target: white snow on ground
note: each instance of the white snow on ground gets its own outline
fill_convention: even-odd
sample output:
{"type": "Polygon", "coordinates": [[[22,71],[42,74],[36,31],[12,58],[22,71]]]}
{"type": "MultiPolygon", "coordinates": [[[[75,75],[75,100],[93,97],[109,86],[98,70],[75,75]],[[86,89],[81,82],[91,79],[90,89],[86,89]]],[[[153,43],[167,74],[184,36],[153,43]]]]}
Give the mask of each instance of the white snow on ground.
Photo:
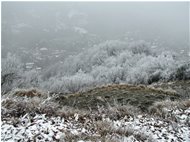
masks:
{"type": "MultiPolygon", "coordinates": [[[[43,142],[46,141],[64,141],[64,138],[68,132],[77,135],[85,134],[91,136],[96,135],[100,135],[96,129],[93,130],[90,128],[95,127],[90,119],[84,123],[80,122],[78,119],[78,114],[75,114],[74,117],[66,119],[59,117],[47,117],[45,114],[41,115],[37,115],[33,117],[28,114],[16,120],[10,118],[2,119],[1,128],[1,141],[5,142],[22,141],[20,142],[29,141],[43,142]]],[[[102,121],[108,121],[114,129],[120,129],[122,128],[127,130],[131,129],[133,131],[133,135],[125,136],[119,136],[116,134],[119,141],[123,141],[128,142],[132,141],[139,142],[134,135],[139,134],[143,134],[143,136],[148,137],[147,141],[152,140],[150,141],[167,142],[190,142],[190,108],[186,109],[187,110],[182,110],[178,109],[172,112],[172,115],[175,115],[176,120],[172,120],[155,117],[150,117],[145,114],[139,115],[135,117],[127,116],[121,120],[114,121],[107,118],[102,118],[102,121]]],[[[82,139],[77,142],[84,142],[82,139]]]]}

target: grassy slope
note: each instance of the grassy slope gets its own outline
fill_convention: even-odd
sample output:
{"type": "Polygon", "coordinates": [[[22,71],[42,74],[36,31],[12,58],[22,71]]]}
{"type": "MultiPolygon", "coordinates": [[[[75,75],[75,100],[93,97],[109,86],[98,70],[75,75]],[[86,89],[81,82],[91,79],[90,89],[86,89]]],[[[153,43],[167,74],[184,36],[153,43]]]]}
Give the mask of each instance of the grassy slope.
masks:
{"type": "Polygon", "coordinates": [[[85,92],[81,92],[73,94],[61,95],[63,94],[56,94],[51,97],[48,97],[52,94],[47,94],[37,89],[24,89],[16,90],[9,94],[3,95],[1,103],[2,103],[1,109],[2,111],[1,116],[5,117],[9,116],[13,116],[18,117],[25,115],[27,113],[37,113],[51,115],[60,115],[67,113],[67,107],[69,112],[74,113],[79,111],[88,110],[93,109],[89,112],[100,111],[99,106],[105,110],[109,110],[111,105],[111,108],[118,108],[123,105],[123,107],[132,105],[136,109],[140,110],[144,112],[148,111],[149,113],[151,107],[153,107],[155,102],[159,102],[168,99],[178,101],[178,104],[182,104],[182,100],[187,100],[187,98],[190,98],[190,80],[188,81],[181,81],[173,82],[158,84],[158,83],[150,86],[138,85],[111,85],[95,88],[85,92]]]}
{"type": "Polygon", "coordinates": [[[163,100],[168,99],[173,100],[177,100],[186,98],[190,96],[190,81],[176,81],[178,82],[168,83],[156,84],[151,86],[147,86],[141,85],[137,86],[131,85],[112,85],[100,87],[85,92],[81,92],[74,94],[70,94],[65,96],[61,95],[57,98],[56,97],[56,101],[58,101],[61,106],[69,106],[80,109],[97,109],[98,106],[102,106],[117,105],[117,104],[121,105],[125,105],[129,104],[135,106],[136,106],[142,110],[142,111],[146,111],[154,102],[163,100]]]}

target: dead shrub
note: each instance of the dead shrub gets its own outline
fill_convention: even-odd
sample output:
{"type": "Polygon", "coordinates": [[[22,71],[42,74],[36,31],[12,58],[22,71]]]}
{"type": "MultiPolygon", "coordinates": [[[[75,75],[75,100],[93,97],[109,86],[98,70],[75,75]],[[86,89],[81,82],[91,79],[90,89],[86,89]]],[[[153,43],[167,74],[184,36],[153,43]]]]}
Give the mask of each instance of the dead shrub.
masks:
{"type": "Polygon", "coordinates": [[[43,97],[47,95],[46,94],[38,89],[36,88],[31,88],[29,89],[19,89],[14,91],[13,94],[13,95],[23,97],[27,96],[25,97],[37,97],[35,96],[39,97],[43,97]]]}
{"type": "Polygon", "coordinates": [[[110,123],[111,122],[105,121],[96,121],[95,124],[97,131],[101,136],[102,137],[104,137],[108,134],[112,133],[114,129],[112,127],[110,123]]]}
{"type": "Polygon", "coordinates": [[[190,99],[186,100],[181,103],[186,107],[188,107],[186,108],[190,107],[190,99]]]}

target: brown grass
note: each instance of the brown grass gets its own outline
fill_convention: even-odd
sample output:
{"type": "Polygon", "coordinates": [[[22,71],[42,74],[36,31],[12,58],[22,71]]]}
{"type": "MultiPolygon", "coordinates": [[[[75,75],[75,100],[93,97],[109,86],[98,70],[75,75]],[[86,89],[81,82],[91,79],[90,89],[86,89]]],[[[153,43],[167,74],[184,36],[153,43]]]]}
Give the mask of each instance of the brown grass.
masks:
{"type": "Polygon", "coordinates": [[[14,96],[25,97],[46,97],[47,95],[47,94],[40,90],[36,88],[31,88],[29,89],[18,89],[13,91],[12,93],[14,96]]]}
{"type": "Polygon", "coordinates": [[[38,90],[34,89],[30,89],[26,90],[24,89],[20,89],[18,90],[12,91],[12,93],[8,94],[2,96],[1,106],[3,109],[2,117],[10,116],[19,117],[24,115],[27,113],[44,113],[48,115],[54,115],[58,107],[58,104],[54,102],[51,101],[51,98],[49,101],[48,95],[38,90]]]}
{"type": "Polygon", "coordinates": [[[89,118],[91,116],[91,112],[89,111],[76,109],[71,107],[70,107],[65,106],[60,108],[56,111],[56,115],[59,116],[66,118],[68,118],[73,117],[71,118],[75,117],[75,114],[78,114],[78,119],[80,122],[84,122],[85,120],[85,118],[89,118]]]}
{"type": "Polygon", "coordinates": [[[113,126],[112,122],[104,121],[100,120],[95,122],[93,127],[95,127],[96,132],[95,136],[94,134],[90,135],[83,134],[75,135],[70,132],[66,132],[65,139],[65,141],[72,142],[74,142],[80,140],[89,140],[95,142],[100,142],[98,141],[107,142],[121,142],[123,137],[128,137],[133,135],[137,140],[141,141],[145,141],[147,140],[151,142],[153,141],[153,139],[152,137],[148,135],[143,132],[134,130],[133,128],[125,127],[121,127],[117,128],[113,127],[113,126]]]}
{"type": "MultiPolygon", "coordinates": [[[[139,85],[123,84],[114,84],[110,85],[106,85],[94,88],[89,90],[84,93],[90,95],[96,94],[96,92],[100,92],[103,91],[103,92],[116,90],[120,91],[118,90],[123,90],[136,91],[142,90],[147,91],[159,93],[170,95],[178,95],[176,91],[172,89],[164,89],[156,87],[144,85],[139,85]]],[[[70,98],[71,97],[75,97],[83,95],[84,92],[76,92],[78,93],[70,94],[66,95],[65,98],[66,99],[70,98]]]]}
{"type": "Polygon", "coordinates": [[[128,104],[139,107],[142,111],[147,111],[148,107],[152,105],[155,101],[158,101],[163,100],[168,98],[174,100],[178,99],[180,97],[175,91],[171,89],[167,89],[155,88],[150,86],[140,85],[129,85],[123,84],[119,85],[118,84],[114,85],[109,85],[95,88],[91,90],[84,92],[79,92],[74,94],[70,94],[63,96],[64,95],[59,96],[54,100],[58,102],[59,102],[60,106],[67,106],[74,107],[80,109],[88,109],[90,108],[96,110],[99,108],[96,106],[105,107],[109,104],[115,107],[113,102],[117,101],[120,105],[128,105],[128,104]]]}
{"type": "Polygon", "coordinates": [[[151,106],[149,108],[149,114],[154,115],[165,118],[171,118],[175,119],[175,116],[173,116],[172,111],[176,110],[177,109],[181,109],[183,110],[189,107],[190,107],[190,98],[189,100],[185,100],[177,101],[166,100],[158,102],[156,102],[151,106]]]}

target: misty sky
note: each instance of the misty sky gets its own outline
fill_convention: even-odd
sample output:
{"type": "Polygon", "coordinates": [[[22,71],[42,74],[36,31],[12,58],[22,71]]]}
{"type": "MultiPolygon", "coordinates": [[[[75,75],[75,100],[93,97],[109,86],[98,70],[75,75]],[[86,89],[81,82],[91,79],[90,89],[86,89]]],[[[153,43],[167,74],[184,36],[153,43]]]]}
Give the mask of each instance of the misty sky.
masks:
{"type": "MultiPolygon", "coordinates": [[[[43,29],[47,31],[51,32],[51,29],[56,29],[56,28],[62,32],[61,30],[74,26],[80,27],[84,29],[90,33],[96,35],[101,38],[108,39],[115,39],[119,38],[124,35],[134,37],[132,38],[147,40],[151,41],[156,39],[165,44],[165,46],[174,47],[180,47],[188,46],[189,36],[189,6],[188,2],[2,2],[2,29],[3,33],[2,35],[3,39],[11,37],[14,41],[14,36],[10,34],[7,34],[9,30],[15,31],[14,27],[18,26],[19,22],[26,25],[24,26],[32,27],[36,29],[43,29]]],[[[35,36],[35,34],[39,35],[39,33],[31,33],[32,30],[25,30],[25,34],[20,35],[21,39],[27,34],[32,36],[28,36],[29,39],[35,36]]],[[[41,36],[43,37],[43,33],[41,36]]]]}

